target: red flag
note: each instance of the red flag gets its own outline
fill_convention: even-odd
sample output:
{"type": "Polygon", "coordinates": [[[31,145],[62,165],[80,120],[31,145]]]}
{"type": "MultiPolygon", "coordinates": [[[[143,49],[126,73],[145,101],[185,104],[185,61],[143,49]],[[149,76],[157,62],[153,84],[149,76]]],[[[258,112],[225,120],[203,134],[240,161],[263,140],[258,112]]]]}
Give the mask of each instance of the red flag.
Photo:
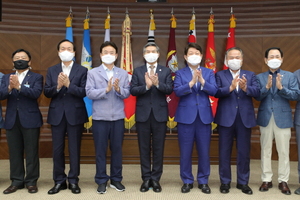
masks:
{"type": "MultiPolygon", "coordinates": [[[[176,25],[176,19],[174,15],[172,14],[170,29],[169,38],[168,52],[167,57],[166,66],[170,68],[172,72],[172,78],[174,81],[175,75],[175,73],[178,69],[178,65],[176,51],[175,33],[176,25]]],[[[175,115],[179,99],[175,94],[173,91],[170,95],[166,95],[166,99],[168,103],[169,117],[169,121],[168,119],[167,125],[170,129],[175,128],[177,124],[174,120],[175,115]]]]}
{"type": "MultiPolygon", "coordinates": [[[[235,47],[235,35],[236,19],[234,15],[232,10],[231,12],[230,23],[227,39],[226,51],[227,50],[230,48],[235,47]]],[[[223,70],[228,69],[228,67],[226,63],[225,62],[225,58],[224,61],[223,70]]]]}
{"type": "MultiPolygon", "coordinates": [[[[206,54],[205,67],[211,69],[216,73],[216,56],[215,51],[214,32],[214,25],[215,21],[214,20],[214,16],[211,10],[211,14],[210,17],[208,21],[208,36],[207,41],[206,54]]],[[[212,108],[213,115],[215,116],[216,111],[217,107],[218,99],[212,96],[210,96],[210,100],[212,108]]]]}
{"type": "MultiPolygon", "coordinates": [[[[131,82],[131,78],[133,69],[132,55],[131,44],[131,21],[128,14],[126,12],[126,16],[122,27],[122,40],[121,63],[120,67],[128,72],[129,79],[131,82]]],[[[135,115],[136,97],[131,95],[128,97],[130,98],[124,99],[125,109],[124,107],[125,117],[125,127],[126,129],[130,129],[135,123],[135,115]]]]}

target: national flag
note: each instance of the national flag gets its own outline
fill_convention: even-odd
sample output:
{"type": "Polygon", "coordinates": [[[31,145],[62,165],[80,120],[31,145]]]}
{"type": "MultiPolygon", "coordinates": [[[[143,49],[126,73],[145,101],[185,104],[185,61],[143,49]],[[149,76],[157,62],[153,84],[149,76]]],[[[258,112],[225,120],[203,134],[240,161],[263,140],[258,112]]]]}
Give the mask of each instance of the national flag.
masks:
{"type": "MultiPolygon", "coordinates": [[[[121,62],[120,67],[128,72],[129,80],[130,81],[131,81],[133,69],[132,53],[131,46],[131,33],[132,35],[131,28],[131,21],[128,14],[127,10],[126,13],[125,20],[123,21],[122,32],[122,41],[121,62]]],[[[126,129],[130,129],[135,123],[135,115],[136,101],[136,97],[131,95],[126,99],[124,99],[125,108],[124,106],[125,117],[124,121],[126,129]]]]}
{"type": "Polygon", "coordinates": [[[73,36],[72,21],[73,17],[72,12],[72,10],[70,6],[69,14],[67,18],[65,19],[66,21],[66,33],[65,38],[70,41],[73,42],[73,36]]]}
{"type": "Polygon", "coordinates": [[[109,41],[110,41],[110,12],[108,7],[108,11],[107,18],[105,20],[105,33],[104,42],[109,41]]]}
{"type": "MultiPolygon", "coordinates": [[[[231,7],[231,11],[230,24],[228,32],[227,41],[226,50],[228,50],[230,48],[235,47],[235,33],[236,23],[236,19],[233,12],[233,10],[231,7]]],[[[224,70],[228,69],[227,62],[226,64],[225,59],[224,57],[224,61],[223,70],[224,70]]]]}
{"type": "MultiPolygon", "coordinates": [[[[169,39],[168,52],[167,57],[166,66],[170,68],[172,73],[172,77],[173,81],[175,77],[175,73],[178,69],[177,54],[176,47],[175,34],[175,30],[177,25],[175,16],[173,15],[173,11],[172,9],[172,14],[170,28],[169,39]]],[[[177,124],[174,120],[175,115],[179,99],[175,94],[174,91],[169,95],[165,95],[168,103],[169,119],[168,118],[167,126],[171,129],[175,128],[177,124]]]]}
{"type": "Polygon", "coordinates": [[[195,22],[196,18],[195,17],[195,12],[193,7],[192,17],[189,23],[190,23],[189,26],[189,30],[188,43],[196,43],[196,33],[195,22]]]}
{"type": "Polygon", "coordinates": [[[148,38],[148,42],[155,42],[154,31],[155,29],[156,31],[156,28],[154,18],[153,11],[154,10],[150,9],[150,22],[149,27],[148,38]]]}
{"type": "MultiPolygon", "coordinates": [[[[214,22],[214,17],[212,9],[211,8],[210,17],[208,21],[208,34],[206,50],[205,63],[205,67],[211,69],[216,73],[216,57],[215,50],[214,31],[214,26],[215,20],[214,22]]],[[[216,98],[212,96],[209,96],[212,108],[213,116],[215,116],[216,110],[217,108],[218,98],[216,98]]],[[[217,124],[212,124],[212,129],[215,129],[216,125],[217,124]]]]}
{"type": "MultiPolygon", "coordinates": [[[[82,50],[81,61],[81,65],[85,67],[89,70],[92,68],[92,58],[91,54],[90,35],[89,23],[90,21],[90,14],[88,9],[87,7],[86,17],[84,21],[84,28],[83,37],[82,50]]],[[[85,128],[88,129],[92,126],[92,101],[87,97],[84,98],[89,120],[89,122],[85,123],[85,128]]]]}

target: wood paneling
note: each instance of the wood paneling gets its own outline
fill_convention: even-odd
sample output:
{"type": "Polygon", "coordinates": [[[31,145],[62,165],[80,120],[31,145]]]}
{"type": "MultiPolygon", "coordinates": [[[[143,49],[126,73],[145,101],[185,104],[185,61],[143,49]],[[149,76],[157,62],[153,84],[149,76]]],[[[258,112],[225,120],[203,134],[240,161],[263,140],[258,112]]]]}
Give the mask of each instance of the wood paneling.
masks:
{"type": "MultiPolygon", "coordinates": [[[[105,1],[88,0],[84,1],[74,0],[61,1],[57,0],[31,0],[27,1],[13,0],[3,0],[3,15],[0,24],[0,39],[1,65],[0,70],[5,73],[10,73],[12,68],[11,53],[18,48],[24,48],[32,53],[32,61],[31,65],[34,71],[45,76],[47,68],[59,62],[56,47],[58,42],[65,37],[65,20],[71,5],[74,16],[73,20],[74,42],[77,48],[76,61],[80,62],[82,45],[83,23],[87,6],[88,6],[91,14],[91,20],[90,25],[93,68],[100,65],[99,48],[104,38],[104,21],[106,17],[108,5],[111,12],[111,40],[115,42],[119,48],[119,56],[121,49],[121,28],[125,15],[125,9],[128,8],[130,17],[132,21],[132,47],[134,68],[143,64],[142,49],[147,40],[149,24],[149,9],[153,9],[156,23],[155,41],[161,47],[159,64],[165,65],[168,45],[170,14],[172,7],[177,20],[176,38],[177,54],[180,68],[184,67],[183,50],[187,42],[187,38],[192,9],[194,6],[196,13],[197,42],[206,50],[207,24],[210,8],[213,8],[215,15],[215,38],[217,62],[217,68],[222,69],[231,7],[233,7],[237,20],[236,35],[236,45],[242,48],[244,52],[244,60],[243,69],[253,71],[258,74],[268,69],[264,62],[264,52],[268,47],[279,46],[284,51],[284,61],[282,68],[292,72],[299,68],[300,58],[299,54],[300,44],[300,5],[298,0],[273,1],[237,0],[233,1],[211,0],[191,0],[187,1],[175,0],[168,0],[168,3],[135,3],[135,0],[118,0],[113,2],[105,1]]],[[[45,123],[41,129],[41,137],[40,157],[51,157],[51,133],[50,126],[46,123],[47,111],[50,100],[41,94],[39,102],[45,123]]],[[[139,163],[139,156],[136,133],[133,129],[130,133],[125,134],[123,150],[124,154],[124,163],[139,163]]],[[[166,136],[165,163],[176,165],[179,161],[179,152],[176,132],[166,136]]],[[[94,163],[95,156],[93,140],[91,133],[84,133],[82,144],[82,163],[94,163]]],[[[251,141],[252,145],[251,158],[260,159],[259,129],[253,128],[251,141]]],[[[211,160],[214,165],[218,162],[218,136],[216,131],[212,136],[211,149],[211,160]]],[[[0,158],[8,158],[5,130],[2,130],[0,145],[0,158]]],[[[291,143],[291,152],[296,152],[295,134],[293,128],[291,143]]],[[[290,158],[297,161],[297,155],[293,153],[290,158]]],[[[195,151],[192,159],[196,163],[197,155],[195,151]]],[[[277,159],[275,147],[272,159],[277,159]]],[[[260,103],[254,100],[256,110],[260,103]]],[[[4,110],[7,102],[3,101],[4,110]]],[[[296,106],[293,101],[292,107],[296,106]]],[[[232,161],[235,161],[235,155],[232,161]]]]}

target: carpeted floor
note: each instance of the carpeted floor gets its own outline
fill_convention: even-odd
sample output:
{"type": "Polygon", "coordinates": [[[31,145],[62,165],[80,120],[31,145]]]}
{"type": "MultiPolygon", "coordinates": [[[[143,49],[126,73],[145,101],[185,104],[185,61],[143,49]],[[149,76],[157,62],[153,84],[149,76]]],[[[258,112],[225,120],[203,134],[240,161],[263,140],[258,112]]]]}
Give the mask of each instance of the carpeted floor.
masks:
{"type": "MultiPolygon", "coordinates": [[[[8,187],[10,183],[9,176],[9,164],[8,160],[0,160],[1,171],[0,174],[0,199],[11,200],[11,199],[18,200],[28,199],[29,200],[49,200],[53,199],[64,200],[88,200],[97,199],[136,200],[192,200],[196,199],[209,200],[215,200],[219,199],[230,200],[245,200],[250,199],[261,200],[266,199],[270,200],[295,199],[300,199],[300,196],[294,194],[294,190],[298,188],[297,162],[291,162],[291,172],[289,185],[293,195],[284,195],[278,190],[277,175],[277,161],[273,161],[274,178],[273,183],[274,187],[267,192],[259,192],[258,189],[261,183],[260,176],[260,160],[251,160],[251,174],[249,186],[251,187],[254,193],[253,195],[248,195],[244,194],[239,190],[235,188],[236,182],[235,166],[232,166],[233,176],[230,193],[228,194],[221,194],[219,191],[219,186],[218,165],[211,165],[211,174],[209,184],[213,193],[209,194],[203,194],[197,187],[197,183],[195,180],[194,187],[190,193],[182,194],[180,190],[182,183],[179,176],[179,165],[165,165],[163,176],[160,183],[161,183],[163,191],[160,193],[156,193],[151,190],[145,193],[140,193],[139,188],[142,182],[140,176],[140,165],[123,165],[123,183],[127,190],[123,192],[118,192],[114,189],[108,188],[106,194],[97,194],[96,192],[97,186],[94,181],[95,168],[94,164],[81,164],[80,186],[82,190],[81,194],[72,194],[70,190],[63,190],[54,195],[48,195],[47,192],[53,185],[52,176],[52,159],[41,159],[41,175],[38,182],[39,192],[35,194],[29,194],[26,189],[19,190],[12,194],[5,195],[1,192],[8,187]]],[[[196,166],[193,166],[194,176],[196,173],[196,166]]]]}

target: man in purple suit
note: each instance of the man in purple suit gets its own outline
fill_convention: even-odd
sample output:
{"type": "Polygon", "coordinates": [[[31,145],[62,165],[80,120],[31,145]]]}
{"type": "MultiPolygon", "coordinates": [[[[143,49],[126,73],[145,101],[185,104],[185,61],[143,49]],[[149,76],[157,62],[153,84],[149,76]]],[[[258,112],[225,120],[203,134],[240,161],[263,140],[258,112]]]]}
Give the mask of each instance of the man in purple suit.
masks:
{"type": "Polygon", "coordinates": [[[217,73],[216,74],[216,82],[218,86],[218,90],[215,97],[219,98],[215,121],[218,125],[219,141],[219,172],[221,184],[220,189],[220,193],[228,193],[230,188],[231,178],[231,156],[234,139],[236,139],[237,155],[237,183],[236,187],[246,194],[253,194],[252,190],[248,185],[250,170],[250,157],[251,135],[251,128],[256,125],[254,109],[252,99],[252,97],[258,97],[260,92],[256,77],[254,73],[249,71],[243,70],[241,68],[243,61],[243,53],[241,49],[237,47],[234,47],[227,50],[226,55],[226,62],[229,68],[228,70],[223,70],[217,73]]]}
{"type": "Polygon", "coordinates": [[[197,177],[198,187],[202,192],[208,194],[212,192],[208,184],[208,180],[210,173],[210,154],[211,124],[213,121],[211,106],[209,99],[209,95],[214,96],[217,91],[217,88],[213,71],[210,69],[200,66],[202,55],[202,49],[197,43],[190,43],[185,48],[184,53],[184,57],[188,65],[188,66],[181,69],[176,72],[176,76],[174,82],[174,92],[180,98],[175,117],[175,121],[178,122],[178,138],[180,150],[180,174],[183,184],[181,191],[183,193],[187,193],[193,188],[194,178],[192,172],[192,154],[194,142],[196,144],[198,155],[198,170],[197,177]]]}
{"type": "Polygon", "coordinates": [[[62,62],[49,68],[48,67],[44,92],[45,96],[51,99],[49,109],[47,122],[51,125],[53,153],[53,179],[55,183],[54,187],[49,190],[47,194],[57,194],[60,190],[68,188],[67,187],[66,181],[70,182],[68,186],[72,193],[77,194],[81,192],[81,190],[78,184],[80,171],[80,154],[81,138],[85,122],[87,122],[87,113],[83,99],[86,95],[85,88],[87,72],[86,68],[74,62],[73,60],[76,50],[74,45],[71,41],[64,39],[57,46],[58,54],[62,62]],[[65,160],[64,155],[65,139],[66,135],[68,138],[68,143],[70,163],[70,169],[68,175],[65,174],[65,160]]]}

